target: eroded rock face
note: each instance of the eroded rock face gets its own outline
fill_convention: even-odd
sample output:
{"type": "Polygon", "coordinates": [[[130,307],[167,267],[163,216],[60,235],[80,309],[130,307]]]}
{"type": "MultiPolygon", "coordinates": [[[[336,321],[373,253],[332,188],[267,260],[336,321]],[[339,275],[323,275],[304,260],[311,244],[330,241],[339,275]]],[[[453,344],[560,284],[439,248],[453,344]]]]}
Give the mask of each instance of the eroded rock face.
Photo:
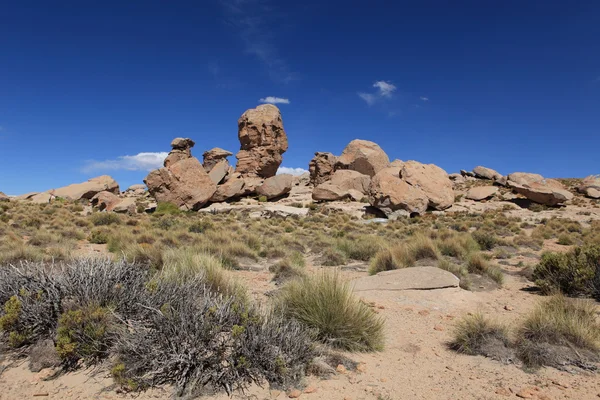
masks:
{"type": "Polygon", "coordinates": [[[167,167],[179,161],[190,158],[192,157],[191,153],[191,149],[195,144],[194,140],[187,138],[175,138],[171,143],[172,149],[164,161],[164,166],[167,167]]]}
{"type": "Polygon", "coordinates": [[[72,199],[70,200],[90,199],[98,193],[105,191],[115,194],[120,194],[119,186],[113,178],[107,175],[96,177],[82,183],[74,184],[64,187],[56,189],[52,192],[53,195],[61,198],[72,199]]]}
{"type": "Polygon", "coordinates": [[[478,187],[474,187],[469,189],[465,197],[472,200],[479,201],[491,198],[498,192],[498,188],[493,186],[482,186],[478,187]]]}
{"type": "Polygon", "coordinates": [[[591,175],[587,177],[583,180],[581,185],[578,187],[578,191],[582,193],[591,198],[598,199],[600,198],[600,174],[598,175],[591,175]]]}
{"type": "Polygon", "coordinates": [[[256,191],[259,196],[265,196],[268,200],[280,197],[290,192],[293,184],[294,177],[289,174],[280,174],[275,176],[265,179],[263,183],[258,187],[257,187],[256,191]]]}
{"type": "Polygon", "coordinates": [[[423,214],[428,208],[429,200],[425,192],[418,187],[409,184],[400,178],[400,174],[401,168],[395,167],[391,167],[381,170],[372,178],[369,189],[369,198],[370,204],[385,213],[388,217],[399,211],[403,210],[411,214],[423,214]]]}
{"type": "Polygon", "coordinates": [[[400,172],[400,178],[412,186],[419,189],[425,193],[429,200],[428,205],[436,210],[443,210],[451,207],[454,201],[454,195],[453,186],[446,172],[441,168],[433,164],[423,164],[416,161],[406,161],[400,172]]]}
{"type": "Polygon", "coordinates": [[[203,165],[207,173],[211,171],[215,165],[228,158],[234,154],[224,149],[218,148],[214,148],[203,153],[203,165]]]}
{"type": "Polygon", "coordinates": [[[380,146],[373,142],[369,141],[356,139],[350,142],[344,150],[336,162],[335,169],[344,169],[356,171],[368,176],[372,177],[381,170],[388,167],[390,163],[387,154],[382,150],[380,146]]]}
{"type": "Polygon", "coordinates": [[[337,161],[337,157],[331,153],[327,152],[316,152],[314,158],[309,162],[310,183],[316,186],[330,180],[334,172],[334,168],[337,161]]]}
{"type": "Polygon", "coordinates": [[[107,191],[102,192],[98,193],[91,199],[91,204],[95,207],[102,211],[106,210],[107,211],[111,211],[122,201],[119,197],[112,193],[107,191]]]}
{"type": "Polygon", "coordinates": [[[287,136],[284,129],[280,111],[275,105],[266,104],[247,110],[238,121],[238,137],[242,146],[236,156],[237,160],[236,172],[246,176],[255,176],[263,178],[274,177],[282,161],[282,155],[288,148],[287,136]]]}
{"type": "Polygon", "coordinates": [[[208,174],[212,181],[216,184],[221,183],[227,175],[229,171],[230,167],[227,159],[222,159],[214,165],[208,174]]]}
{"type": "Polygon", "coordinates": [[[192,157],[174,163],[170,165],[151,172],[144,181],[151,195],[159,202],[170,202],[178,206],[184,210],[197,210],[207,203],[216,191],[216,185],[207,174],[197,158],[192,157]]]}
{"type": "Polygon", "coordinates": [[[344,199],[349,197],[359,202],[368,192],[370,184],[371,178],[368,176],[352,170],[338,170],[332,175],[330,180],[315,187],[312,194],[313,200],[322,201],[335,201],[344,199]]]}
{"type": "Polygon", "coordinates": [[[503,176],[495,170],[481,166],[476,166],[473,170],[474,175],[478,178],[483,179],[492,180],[496,181],[501,179],[503,176]]]}

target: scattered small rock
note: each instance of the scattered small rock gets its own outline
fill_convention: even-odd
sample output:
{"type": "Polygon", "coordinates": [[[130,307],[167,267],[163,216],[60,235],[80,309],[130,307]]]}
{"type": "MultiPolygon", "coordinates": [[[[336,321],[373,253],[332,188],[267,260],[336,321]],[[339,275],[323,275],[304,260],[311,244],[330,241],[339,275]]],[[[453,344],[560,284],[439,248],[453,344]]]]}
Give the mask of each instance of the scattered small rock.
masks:
{"type": "Polygon", "coordinates": [[[291,398],[299,398],[302,394],[303,393],[296,389],[293,389],[295,390],[291,390],[288,394],[288,397],[291,398]]]}
{"type": "Polygon", "coordinates": [[[336,371],[341,374],[346,374],[347,372],[347,370],[345,366],[341,364],[340,364],[336,367],[336,371]]]}

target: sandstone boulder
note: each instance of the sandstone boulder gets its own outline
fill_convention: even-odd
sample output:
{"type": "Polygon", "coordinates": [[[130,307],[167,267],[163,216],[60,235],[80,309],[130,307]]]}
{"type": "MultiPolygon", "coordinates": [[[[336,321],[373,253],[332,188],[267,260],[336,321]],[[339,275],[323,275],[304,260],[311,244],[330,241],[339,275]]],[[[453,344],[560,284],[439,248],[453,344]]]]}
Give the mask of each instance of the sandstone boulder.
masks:
{"type": "Polygon", "coordinates": [[[533,183],[518,184],[509,180],[510,187],[516,192],[524,196],[531,201],[548,206],[555,206],[563,203],[573,198],[573,194],[566,189],[561,183],[553,179],[541,179],[543,180],[532,182],[533,183]]]}
{"type": "Polygon", "coordinates": [[[28,200],[35,204],[41,204],[50,203],[52,199],[56,198],[54,197],[56,196],[52,195],[48,192],[44,192],[42,193],[38,193],[34,195],[29,197],[28,200]]]}
{"type": "Polygon", "coordinates": [[[0,202],[6,202],[10,201],[10,199],[7,195],[2,192],[0,192],[0,202]]]}
{"type": "Polygon", "coordinates": [[[464,183],[466,181],[464,176],[458,173],[453,173],[448,175],[449,179],[455,183],[456,184],[464,183]]]}
{"type": "Polygon", "coordinates": [[[478,187],[474,187],[468,190],[466,197],[468,199],[479,201],[491,198],[498,192],[498,188],[493,186],[482,186],[478,187]]]}
{"type": "Polygon", "coordinates": [[[582,193],[591,198],[598,199],[600,198],[600,174],[598,175],[591,175],[582,180],[582,184],[578,187],[578,191],[582,193]]]}
{"type": "Polygon", "coordinates": [[[511,187],[511,184],[525,185],[544,180],[544,177],[538,174],[519,172],[515,172],[517,173],[512,173],[507,176],[507,185],[511,187]]]}
{"type": "Polygon", "coordinates": [[[288,148],[287,136],[284,129],[280,111],[276,106],[269,104],[264,104],[252,109],[247,110],[238,121],[238,137],[242,147],[236,156],[237,160],[236,172],[246,176],[255,176],[265,178],[274,177],[282,161],[282,155],[288,148]]]}
{"type": "Polygon", "coordinates": [[[379,209],[389,217],[400,211],[405,211],[411,214],[423,214],[427,209],[429,200],[425,192],[418,187],[409,184],[400,178],[400,174],[401,168],[395,167],[391,167],[381,170],[372,178],[369,189],[369,200],[371,205],[379,209]]]}
{"type": "Polygon", "coordinates": [[[341,200],[349,197],[355,200],[359,200],[368,194],[371,178],[368,176],[353,170],[339,170],[334,172],[330,180],[315,187],[312,194],[313,200],[322,201],[332,201],[341,200]]]}
{"type": "Polygon", "coordinates": [[[164,161],[164,166],[167,167],[179,161],[190,158],[192,157],[191,153],[191,149],[195,144],[194,140],[187,138],[175,138],[171,143],[172,149],[164,161]]]}
{"type": "Polygon", "coordinates": [[[463,177],[473,177],[476,175],[473,172],[469,171],[467,171],[462,169],[461,168],[460,173],[463,177]]]}
{"type": "Polygon", "coordinates": [[[358,279],[354,283],[354,292],[377,291],[392,291],[415,290],[428,290],[450,288],[458,288],[460,280],[456,276],[449,272],[436,267],[427,266],[425,267],[413,267],[381,272],[375,275],[358,279]]]}
{"type": "Polygon", "coordinates": [[[113,193],[106,191],[97,193],[93,198],[92,196],[91,202],[92,206],[97,208],[101,211],[112,211],[116,205],[120,203],[121,199],[113,193]]]}
{"type": "Polygon", "coordinates": [[[308,186],[310,183],[310,173],[307,172],[300,175],[294,177],[293,185],[296,186],[308,186]]]}
{"type": "Polygon", "coordinates": [[[388,167],[390,163],[387,155],[376,143],[369,141],[356,139],[350,142],[344,150],[336,162],[335,169],[344,169],[356,171],[368,176],[372,177],[381,170],[388,167]]]}
{"type": "Polygon", "coordinates": [[[203,165],[206,172],[210,172],[215,165],[233,155],[234,154],[224,149],[218,148],[214,148],[203,153],[203,165]]]}
{"type": "Polygon", "coordinates": [[[230,167],[227,159],[222,159],[215,164],[208,173],[212,181],[217,185],[222,182],[227,175],[230,167]]]}
{"type": "Polygon", "coordinates": [[[237,198],[244,194],[245,183],[244,179],[238,178],[234,178],[229,180],[225,183],[221,185],[217,186],[217,188],[210,200],[212,202],[221,202],[237,198]]]}
{"type": "Polygon", "coordinates": [[[443,210],[451,207],[454,201],[454,193],[452,183],[448,177],[448,174],[441,168],[433,164],[423,164],[416,161],[406,161],[400,172],[400,178],[412,186],[421,190],[429,199],[429,207],[439,210],[443,210]]]}
{"type": "Polygon", "coordinates": [[[265,179],[261,185],[257,187],[256,191],[259,196],[265,196],[268,200],[280,197],[290,192],[293,184],[294,177],[289,174],[281,174],[265,179]]]}
{"type": "Polygon", "coordinates": [[[481,166],[478,166],[473,169],[473,174],[478,178],[483,179],[494,180],[494,181],[498,180],[502,178],[502,175],[496,171],[492,169],[481,166]]]}
{"type": "Polygon", "coordinates": [[[150,172],[144,181],[151,195],[159,202],[170,202],[175,204],[184,210],[197,210],[207,203],[216,191],[216,185],[207,174],[197,158],[192,157],[173,163],[166,167],[150,172]]]}
{"type": "Polygon", "coordinates": [[[309,162],[310,183],[316,186],[325,182],[330,179],[334,171],[335,165],[337,161],[337,157],[331,153],[327,152],[316,152],[314,158],[309,162]]]}
{"type": "Polygon", "coordinates": [[[136,213],[137,213],[137,206],[135,198],[128,197],[123,199],[117,204],[112,208],[112,211],[116,213],[126,213],[132,215],[136,213]]]}
{"type": "Polygon", "coordinates": [[[147,187],[143,184],[134,184],[127,188],[126,192],[145,192],[146,188],[147,187]]]}
{"type": "Polygon", "coordinates": [[[86,182],[71,185],[53,190],[51,193],[57,197],[73,200],[90,199],[100,192],[105,191],[115,194],[120,194],[119,186],[113,178],[107,175],[91,178],[86,182]]]}
{"type": "Polygon", "coordinates": [[[397,159],[396,159],[390,163],[389,167],[396,167],[400,168],[403,167],[404,163],[404,161],[397,159]]]}

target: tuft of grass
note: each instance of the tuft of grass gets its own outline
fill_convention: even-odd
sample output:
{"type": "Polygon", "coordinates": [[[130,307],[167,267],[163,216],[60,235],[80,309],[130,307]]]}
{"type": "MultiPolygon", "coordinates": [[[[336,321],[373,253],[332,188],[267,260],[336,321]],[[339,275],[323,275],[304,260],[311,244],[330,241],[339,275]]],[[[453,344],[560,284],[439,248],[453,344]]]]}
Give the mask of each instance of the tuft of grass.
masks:
{"type": "Polygon", "coordinates": [[[574,243],[573,238],[568,234],[564,233],[560,235],[559,236],[557,242],[558,244],[567,246],[575,244],[574,243]]]}
{"type": "Polygon", "coordinates": [[[435,244],[431,238],[422,234],[416,234],[410,241],[408,245],[410,251],[412,255],[415,260],[426,259],[432,259],[437,260],[440,256],[439,252],[435,244]]]}
{"type": "Polygon", "coordinates": [[[488,260],[484,257],[482,253],[475,253],[470,255],[467,261],[467,268],[470,273],[485,274],[488,270],[490,268],[488,260]]]}
{"type": "Polygon", "coordinates": [[[354,296],[350,284],[342,280],[337,273],[323,273],[319,275],[307,277],[290,283],[282,289],[279,298],[279,309],[288,317],[296,320],[314,330],[317,339],[336,348],[352,351],[378,351],[383,349],[384,339],[384,321],[379,317],[364,303],[354,296]]]}
{"type": "Polygon", "coordinates": [[[450,348],[460,353],[471,355],[481,355],[494,358],[494,354],[498,347],[503,348],[511,347],[508,335],[508,329],[504,326],[487,318],[482,313],[475,313],[464,317],[456,324],[453,335],[453,339],[450,343],[450,348]]]}
{"type": "Polygon", "coordinates": [[[365,261],[370,261],[382,247],[381,240],[375,236],[368,236],[364,235],[354,239],[355,240],[345,239],[341,239],[337,241],[337,248],[345,254],[349,258],[354,260],[365,261]]]}
{"type": "Polygon", "coordinates": [[[168,215],[178,215],[182,213],[178,206],[172,203],[168,202],[159,202],[153,215],[157,216],[168,215]]]}
{"type": "Polygon", "coordinates": [[[117,225],[121,223],[121,217],[117,214],[106,212],[96,212],[90,216],[90,220],[94,226],[104,226],[113,224],[117,225]]]}
{"type": "Polygon", "coordinates": [[[345,254],[341,251],[335,248],[328,248],[324,250],[324,251],[321,257],[320,261],[323,266],[336,266],[343,265],[347,263],[347,258],[345,254]]]}
{"type": "Polygon", "coordinates": [[[491,250],[498,244],[498,239],[494,233],[485,231],[476,231],[472,233],[473,239],[477,242],[482,250],[491,250]]]}

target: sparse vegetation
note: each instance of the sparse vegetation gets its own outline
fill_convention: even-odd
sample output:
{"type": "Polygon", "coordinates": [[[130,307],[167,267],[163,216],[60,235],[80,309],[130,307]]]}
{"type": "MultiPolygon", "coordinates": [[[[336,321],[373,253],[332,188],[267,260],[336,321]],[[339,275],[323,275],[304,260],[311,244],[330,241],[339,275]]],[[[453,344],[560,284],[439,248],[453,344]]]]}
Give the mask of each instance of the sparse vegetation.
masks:
{"type": "Polygon", "coordinates": [[[510,344],[508,333],[508,329],[500,324],[491,320],[480,313],[464,316],[456,325],[454,332],[454,337],[449,347],[460,353],[471,355],[480,355],[504,361],[511,355],[510,344]]]}

